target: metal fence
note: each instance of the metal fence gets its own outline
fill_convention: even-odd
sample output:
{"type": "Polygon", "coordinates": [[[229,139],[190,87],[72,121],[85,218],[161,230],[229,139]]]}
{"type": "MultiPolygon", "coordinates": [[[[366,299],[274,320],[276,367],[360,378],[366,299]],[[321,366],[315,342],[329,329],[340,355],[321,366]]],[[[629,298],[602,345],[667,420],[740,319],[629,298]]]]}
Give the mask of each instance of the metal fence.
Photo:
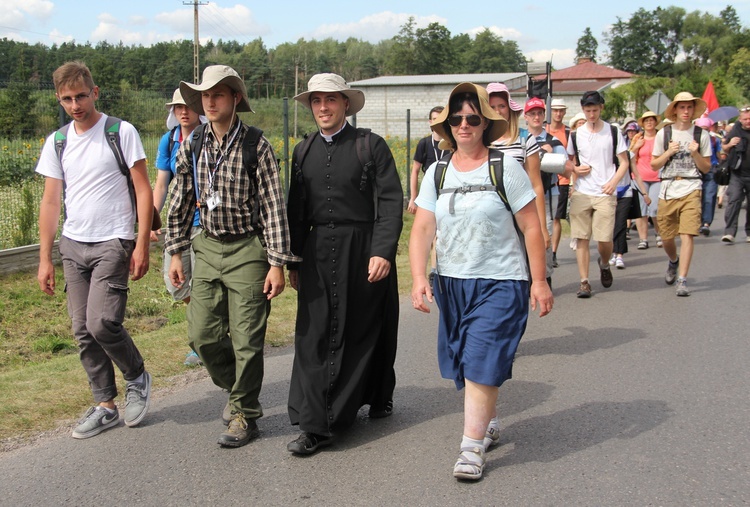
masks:
{"type": "MultiPolygon", "coordinates": [[[[46,137],[69,120],[55,98],[52,84],[0,83],[0,250],[38,243],[38,212],[44,185],[43,178],[35,175],[36,164],[46,137]],[[10,99],[21,103],[13,108],[2,108],[10,99]],[[15,116],[7,114],[10,109],[15,116]]],[[[124,83],[119,90],[107,91],[102,89],[97,105],[98,110],[127,120],[138,129],[147,156],[149,175],[152,185],[156,178],[155,158],[160,138],[166,130],[166,110],[164,104],[171,98],[173,90],[165,90],[161,93],[149,91],[132,91],[124,83]]],[[[287,99],[268,99],[252,103],[256,114],[246,118],[262,129],[271,143],[282,168],[282,184],[288,186],[290,149],[299,141],[288,134],[293,131],[310,132],[315,126],[308,114],[301,118],[298,125],[290,126],[287,99]]],[[[396,156],[403,148],[394,149],[393,143],[402,144],[397,140],[389,140],[402,176],[402,183],[408,183],[409,156],[396,156]]]]}

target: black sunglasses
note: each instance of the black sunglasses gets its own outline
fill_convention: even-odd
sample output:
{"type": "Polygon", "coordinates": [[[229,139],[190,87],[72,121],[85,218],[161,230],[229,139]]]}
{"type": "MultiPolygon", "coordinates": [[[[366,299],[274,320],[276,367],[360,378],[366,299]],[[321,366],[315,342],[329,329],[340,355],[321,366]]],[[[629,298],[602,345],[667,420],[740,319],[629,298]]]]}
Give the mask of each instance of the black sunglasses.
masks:
{"type": "Polygon", "coordinates": [[[471,114],[465,115],[453,114],[448,119],[449,124],[454,127],[459,127],[462,123],[465,118],[469,126],[476,127],[482,124],[482,116],[475,114],[471,114]]]}

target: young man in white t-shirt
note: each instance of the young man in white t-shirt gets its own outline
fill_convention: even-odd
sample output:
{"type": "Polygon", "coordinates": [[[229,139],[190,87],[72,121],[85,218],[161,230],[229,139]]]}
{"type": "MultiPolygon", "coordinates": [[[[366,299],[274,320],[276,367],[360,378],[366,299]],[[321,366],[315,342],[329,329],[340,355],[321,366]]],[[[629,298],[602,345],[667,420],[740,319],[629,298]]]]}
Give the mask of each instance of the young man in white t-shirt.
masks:
{"type": "Polygon", "coordinates": [[[698,236],[701,225],[701,203],[702,175],[709,172],[711,167],[710,158],[711,152],[710,139],[707,131],[692,125],[692,121],[700,117],[706,109],[706,102],[686,92],[679,92],[668,106],[663,118],[673,120],[673,124],[660,130],[655,137],[651,163],[652,170],[659,171],[661,180],[657,218],[664,249],[669,259],[665,281],[669,286],[677,281],[676,290],[677,296],[685,297],[690,295],[686,282],[694,247],[694,236],[698,236]],[[678,256],[675,238],[679,235],[681,242],[681,250],[678,256]],[[669,135],[668,149],[664,148],[664,135],[669,135]],[[696,142],[694,129],[698,129],[700,142],[696,142]]]}
{"type": "Polygon", "coordinates": [[[598,242],[600,278],[603,287],[607,288],[611,286],[613,279],[608,261],[612,254],[615,214],[617,202],[616,187],[628,170],[629,166],[627,151],[623,138],[619,134],[613,137],[609,123],[600,120],[605,100],[598,91],[589,91],[584,93],[580,103],[587,122],[576,130],[574,144],[572,135],[566,148],[570,159],[574,164],[573,170],[576,176],[574,191],[570,197],[570,209],[571,237],[577,239],[576,257],[581,281],[577,296],[581,298],[590,298],[591,288],[588,278],[590,259],[589,244],[590,238],[598,242]]]}
{"type": "Polygon", "coordinates": [[[129,274],[134,281],[148,273],[149,251],[149,234],[145,231],[134,240],[136,213],[140,224],[151,224],[153,209],[152,193],[146,169],[145,154],[139,135],[131,123],[121,122],[119,132],[123,155],[130,172],[137,201],[135,210],[127,182],[110,147],[104,129],[107,116],[95,110],[99,92],[85,63],[75,61],[63,64],[53,74],[57,100],[73,120],[68,126],[66,143],[60,158],[56,150],[54,133],[47,138],[35,171],[46,177],[39,220],[40,242],[40,259],[38,278],[40,289],[51,296],[55,295],[55,270],[52,260],[52,250],[59,221],[62,193],[66,212],[59,245],[63,266],[69,312],[75,337],[79,345],[80,355],[96,404],[88,409],[72,433],[73,438],[89,438],[119,424],[119,414],[114,400],[117,392],[113,362],[122,371],[126,384],[124,420],[131,427],[141,423],[149,408],[151,380],[140,353],[122,324],[126,308],[129,274]]]}

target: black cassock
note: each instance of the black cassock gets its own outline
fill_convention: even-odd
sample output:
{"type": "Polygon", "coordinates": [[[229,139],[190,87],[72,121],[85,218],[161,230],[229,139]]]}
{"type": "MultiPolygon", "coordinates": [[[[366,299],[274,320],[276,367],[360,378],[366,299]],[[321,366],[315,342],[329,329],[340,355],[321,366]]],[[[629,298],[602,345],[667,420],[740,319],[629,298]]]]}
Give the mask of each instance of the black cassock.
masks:
{"type": "Polygon", "coordinates": [[[400,180],[390,149],[381,137],[371,133],[371,148],[375,162],[375,171],[366,177],[356,153],[356,130],[348,124],[329,144],[317,133],[301,166],[301,176],[292,177],[288,202],[288,210],[293,252],[304,259],[299,265],[298,308],[295,337],[295,354],[288,405],[291,423],[306,432],[329,435],[352,424],[360,407],[367,404],[381,410],[392,398],[395,382],[394,364],[396,352],[399,305],[395,258],[402,226],[403,194],[400,180]],[[390,275],[374,284],[367,281],[369,261],[375,255],[391,261],[390,275]],[[375,214],[374,195],[377,195],[377,218],[375,214]]]}

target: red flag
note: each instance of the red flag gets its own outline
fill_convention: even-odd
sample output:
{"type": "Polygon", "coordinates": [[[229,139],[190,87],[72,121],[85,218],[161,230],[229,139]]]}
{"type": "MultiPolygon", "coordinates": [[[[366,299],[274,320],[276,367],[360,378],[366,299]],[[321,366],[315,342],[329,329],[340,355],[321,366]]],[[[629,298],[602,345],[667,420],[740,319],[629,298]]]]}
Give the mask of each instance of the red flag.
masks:
{"type": "Polygon", "coordinates": [[[718,108],[719,104],[716,96],[713,84],[710,80],[703,94],[702,98],[707,104],[706,114],[718,108]]]}

